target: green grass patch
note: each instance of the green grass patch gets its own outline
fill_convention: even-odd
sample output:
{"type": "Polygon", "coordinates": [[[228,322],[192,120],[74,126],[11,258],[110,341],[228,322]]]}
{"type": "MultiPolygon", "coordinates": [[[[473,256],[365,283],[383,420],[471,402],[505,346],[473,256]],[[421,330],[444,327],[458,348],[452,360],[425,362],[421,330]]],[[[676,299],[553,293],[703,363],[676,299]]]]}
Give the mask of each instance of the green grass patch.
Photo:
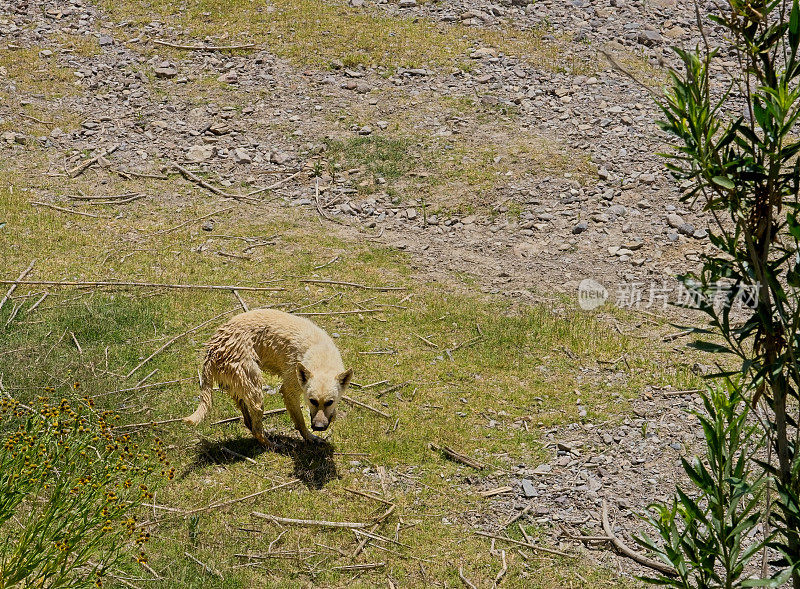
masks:
{"type": "Polygon", "coordinates": [[[400,67],[470,68],[469,52],[476,46],[492,46],[542,67],[556,71],[592,69],[594,64],[580,62],[578,58],[566,56],[563,50],[564,41],[542,39],[543,30],[522,31],[512,28],[496,31],[437,23],[421,18],[387,16],[374,8],[353,9],[341,0],[322,2],[311,0],[190,0],[179,5],[163,0],[147,0],[135,3],[104,0],[99,4],[114,19],[143,25],[156,18],[181,26],[190,37],[218,38],[221,30],[238,31],[238,40],[267,44],[272,52],[306,66],[329,68],[333,62],[340,62],[347,67],[370,66],[394,70],[400,67]]]}

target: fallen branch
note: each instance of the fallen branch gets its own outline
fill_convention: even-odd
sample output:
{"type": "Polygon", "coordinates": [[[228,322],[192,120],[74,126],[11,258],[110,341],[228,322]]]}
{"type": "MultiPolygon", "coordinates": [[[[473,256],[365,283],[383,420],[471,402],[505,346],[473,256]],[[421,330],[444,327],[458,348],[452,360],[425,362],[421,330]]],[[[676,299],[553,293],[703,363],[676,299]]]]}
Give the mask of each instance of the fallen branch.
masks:
{"type": "Polygon", "coordinates": [[[120,428],[130,428],[141,427],[154,426],[175,423],[183,421],[183,418],[174,418],[166,420],[146,422],[130,424],[124,424],[113,427],[120,428]]]}
{"type": "Polygon", "coordinates": [[[10,297],[11,297],[18,286],[32,270],[35,264],[36,260],[34,259],[30,264],[19,276],[16,281],[4,282],[1,283],[5,284],[12,284],[0,302],[0,310],[10,297]]]}
{"type": "Polygon", "coordinates": [[[494,496],[513,492],[513,488],[510,486],[504,486],[478,492],[478,494],[485,498],[493,497],[494,496]]]}
{"type": "Polygon", "coordinates": [[[192,172],[173,161],[170,165],[179,172],[187,179],[212,192],[213,193],[226,198],[230,198],[247,202],[257,202],[257,199],[250,198],[250,195],[238,195],[227,193],[217,188],[204,180],[192,172]]]}
{"type": "Polygon", "coordinates": [[[494,581],[493,587],[497,587],[506,573],[508,569],[506,559],[506,554],[505,550],[501,550],[502,567],[495,578],[494,581]]]}
{"type": "Polygon", "coordinates": [[[574,555],[556,550],[543,547],[526,542],[518,541],[507,537],[486,533],[487,532],[476,531],[475,533],[480,536],[501,540],[517,545],[523,546],[534,550],[558,556],[574,558],[574,555]]]}
{"type": "Polygon", "coordinates": [[[346,487],[344,487],[344,490],[363,497],[368,498],[372,500],[377,501],[386,505],[393,505],[392,502],[372,494],[362,491],[346,487]]]}
{"type": "Polygon", "coordinates": [[[33,121],[44,125],[54,125],[57,123],[54,121],[47,121],[39,119],[33,116],[27,114],[23,112],[19,112],[18,114],[22,117],[33,121]]]}
{"type": "Polygon", "coordinates": [[[231,50],[250,49],[255,48],[255,44],[251,43],[236,45],[221,46],[209,45],[202,46],[196,45],[183,45],[155,39],[153,42],[154,44],[183,50],[196,51],[218,51],[231,50]]]}
{"type": "Polygon", "coordinates": [[[342,395],[342,399],[347,402],[352,404],[369,410],[373,412],[386,418],[391,419],[391,416],[386,413],[379,410],[369,405],[354,399],[346,395],[342,395]]]}
{"type": "Polygon", "coordinates": [[[127,374],[125,378],[129,378],[137,371],[157,355],[169,347],[176,341],[194,332],[215,320],[236,310],[237,309],[232,309],[219,314],[184,332],[172,338],[160,347],[149,356],[142,361],[127,374]]]}
{"type": "Polygon", "coordinates": [[[459,566],[458,574],[459,578],[464,584],[464,585],[470,589],[477,589],[475,585],[466,578],[463,573],[463,565],[459,566]]]}
{"type": "Polygon", "coordinates": [[[161,230],[154,233],[151,235],[157,235],[169,233],[185,226],[191,223],[199,221],[231,210],[236,208],[232,206],[195,218],[185,221],[171,228],[165,230],[161,230]]]}
{"type": "Polygon", "coordinates": [[[225,579],[222,574],[204,563],[189,553],[184,551],[184,555],[199,565],[208,573],[218,577],[223,580],[225,579]]]}
{"type": "Polygon", "coordinates": [[[67,171],[67,175],[74,178],[78,176],[90,166],[116,151],[120,146],[119,144],[115,144],[107,150],[102,151],[101,153],[85,161],[72,169],[67,171]]]}
{"type": "Polygon", "coordinates": [[[377,563],[365,564],[348,565],[336,566],[330,568],[333,570],[343,570],[356,571],[367,570],[384,567],[386,563],[382,562],[377,563]]]}
{"type": "Polygon", "coordinates": [[[441,447],[433,443],[429,443],[429,448],[434,451],[442,451],[446,456],[452,460],[479,470],[485,468],[485,465],[478,461],[456,451],[446,446],[441,447]]]}
{"type": "Polygon", "coordinates": [[[354,288],[358,288],[366,290],[387,291],[396,291],[409,290],[405,287],[383,286],[372,286],[349,282],[318,279],[304,279],[299,281],[302,283],[319,284],[349,286],[354,288]]]}
{"type": "Polygon", "coordinates": [[[279,523],[294,525],[321,527],[341,528],[350,529],[359,529],[366,528],[369,524],[358,522],[339,522],[320,520],[308,520],[302,519],[286,518],[258,512],[251,512],[251,515],[264,519],[267,519],[279,523]]]}
{"type": "Polygon", "coordinates": [[[316,316],[339,315],[367,314],[378,313],[384,311],[384,309],[362,309],[360,310],[337,311],[323,312],[306,312],[294,313],[295,315],[302,316],[316,316]]]}
{"type": "Polygon", "coordinates": [[[665,564],[655,561],[644,556],[631,549],[620,540],[614,533],[613,529],[609,523],[608,516],[607,501],[603,498],[602,505],[602,523],[603,529],[612,544],[620,553],[649,568],[653,569],[670,576],[675,576],[676,572],[673,568],[665,564]]]}
{"type": "Polygon", "coordinates": [[[56,281],[0,280],[0,284],[38,285],[68,287],[139,287],[181,289],[214,290],[231,290],[235,289],[241,291],[262,291],[274,292],[286,290],[281,287],[258,287],[234,285],[203,285],[181,284],[159,283],[135,282],[101,281],[56,281]]]}
{"type": "Polygon", "coordinates": [[[111,217],[84,212],[69,208],[57,206],[52,204],[36,201],[31,201],[30,204],[34,206],[39,206],[49,208],[57,211],[75,214],[88,217],[95,218],[103,218],[108,219],[111,217]]]}
{"type": "Polygon", "coordinates": [[[692,329],[688,329],[683,331],[671,334],[665,335],[661,340],[665,342],[670,342],[682,337],[692,334],[696,330],[692,329]]]}
{"type": "Polygon", "coordinates": [[[303,168],[301,170],[273,184],[269,186],[260,188],[250,192],[245,197],[252,197],[258,194],[268,191],[276,189],[303,173],[303,168]]]}

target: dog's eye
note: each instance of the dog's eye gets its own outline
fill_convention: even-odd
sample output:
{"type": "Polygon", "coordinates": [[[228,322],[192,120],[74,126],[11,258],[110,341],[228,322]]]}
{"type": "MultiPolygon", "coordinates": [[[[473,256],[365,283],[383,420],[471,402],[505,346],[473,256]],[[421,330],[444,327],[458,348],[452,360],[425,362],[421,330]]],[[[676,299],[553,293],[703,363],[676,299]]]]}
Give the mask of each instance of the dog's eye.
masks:
{"type": "Polygon", "coordinates": [[[333,404],[333,400],[329,400],[324,403],[325,407],[329,407],[333,404]]]}
{"type": "Polygon", "coordinates": [[[318,406],[318,401],[314,399],[310,399],[310,403],[314,406],[318,406]]]}

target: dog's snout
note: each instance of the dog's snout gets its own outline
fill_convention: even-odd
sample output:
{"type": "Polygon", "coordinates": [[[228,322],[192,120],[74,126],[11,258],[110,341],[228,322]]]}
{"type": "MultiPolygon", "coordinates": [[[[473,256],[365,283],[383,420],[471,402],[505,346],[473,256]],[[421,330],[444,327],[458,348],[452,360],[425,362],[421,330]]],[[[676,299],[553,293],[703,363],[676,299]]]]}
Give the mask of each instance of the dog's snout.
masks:
{"type": "Polygon", "coordinates": [[[322,431],[327,429],[329,425],[329,421],[322,411],[318,411],[316,415],[312,415],[311,421],[312,429],[316,431],[322,431]]]}

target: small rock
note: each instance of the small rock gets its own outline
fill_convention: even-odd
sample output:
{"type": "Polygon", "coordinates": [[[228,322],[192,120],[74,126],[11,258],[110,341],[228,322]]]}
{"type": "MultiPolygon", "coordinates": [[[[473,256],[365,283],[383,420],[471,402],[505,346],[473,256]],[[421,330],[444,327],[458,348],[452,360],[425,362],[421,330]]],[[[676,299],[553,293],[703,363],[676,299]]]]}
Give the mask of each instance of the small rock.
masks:
{"type": "Polygon", "coordinates": [[[693,238],[698,239],[705,239],[708,235],[708,234],[707,230],[701,228],[701,229],[696,230],[692,235],[693,238]]]}
{"type": "Polygon", "coordinates": [[[530,479],[522,479],[521,484],[522,482],[522,490],[524,497],[528,498],[532,498],[538,496],[538,493],[533,483],[530,479]]]}
{"type": "Polygon", "coordinates": [[[678,228],[686,223],[680,215],[673,213],[667,214],[667,222],[669,226],[673,228],[678,228]]]}
{"type": "Polygon", "coordinates": [[[579,234],[587,230],[589,225],[585,222],[580,222],[573,227],[572,232],[574,234],[579,234]]]}
{"type": "Polygon", "coordinates": [[[283,165],[291,161],[292,157],[288,154],[284,152],[277,151],[270,154],[270,161],[278,165],[283,165]]]}
{"type": "Polygon", "coordinates": [[[102,35],[98,38],[98,42],[101,47],[108,46],[110,46],[114,44],[114,42],[113,38],[107,35],[102,35]]]}
{"type": "Polygon", "coordinates": [[[204,231],[210,232],[214,229],[215,223],[216,222],[212,219],[208,219],[202,224],[201,229],[204,231]]]}
{"type": "Polygon", "coordinates": [[[551,472],[553,467],[549,464],[541,464],[535,468],[533,472],[535,473],[533,474],[547,474],[551,472]]]}
{"type": "Polygon", "coordinates": [[[417,6],[417,1],[415,0],[400,0],[398,4],[399,8],[412,8],[417,6]]]}
{"type": "Polygon", "coordinates": [[[498,53],[496,49],[487,47],[483,47],[485,48],[480,48],[471,53],[470,56],[473,59],[481,59],[485,58],[496,57],[498,53]]]}
{"type": "Polygon", "coordinates": [[[693,236],[695,231],[695,227],[690,223],[684,223],[677,227],[678,232],[684,235],[689,236],[693,236]]]}
{"type": "Polygon", "coordinates": [[[186,155],[186,159],[191,162],[198,163],[206,161],[213,157],[215,152],[215,147],[204,145],[196,145],[188,148],[186,155]]]}
{"type": "Polygon", "coordinates": [[[239,147],[239,148],[234,149],[233,154],[234,161],[238,164],[247,164],[252,163],[252,158],[249,152],[244,148],[239,147]]]}
{"type": "Polygon", "coordinates": [[[415,208],[408,208],[406,211],[406,217],[411,220],[415,219],[417,216],[417,212],[415,208]]]}
{"type": "Polygon", "coordinates": [[[164,61],[154,69],[155,77],[167,79],[176,77],[178,73],[177,66],[173,63],[164,61]]]}
{"type": "Polygon", "coordinates": [[[368,126],[365,125],[358,130],[358,134],[364,136],[366,136],[372,134],[372,128],[368,126]]]}
{"type": "Polygon", "coordinates": [[[219,76],[217,79],[220,82],[230,84],[234,84],[238,83],[239,77],[238,79],[238,74],[234,71],[229,71],[219,76]]]}

